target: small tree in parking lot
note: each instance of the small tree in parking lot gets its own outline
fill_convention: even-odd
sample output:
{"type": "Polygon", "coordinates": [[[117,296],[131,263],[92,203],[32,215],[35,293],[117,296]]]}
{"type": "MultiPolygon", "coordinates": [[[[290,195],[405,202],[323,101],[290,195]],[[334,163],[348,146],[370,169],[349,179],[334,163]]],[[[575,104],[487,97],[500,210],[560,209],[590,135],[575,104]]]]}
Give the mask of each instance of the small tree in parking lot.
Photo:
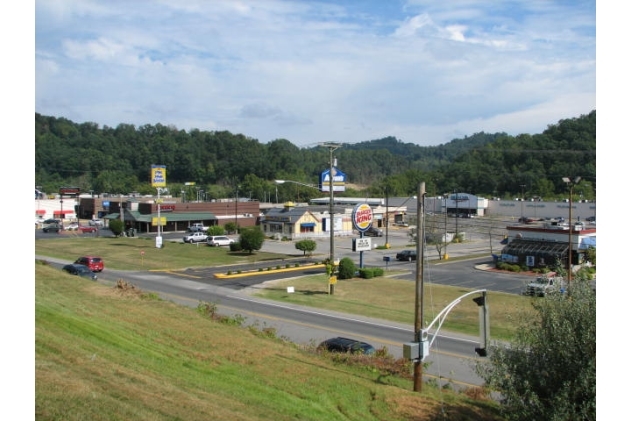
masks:
{"type": "Polygon", "coordinates": [[[258,227],[253,227],[245,229],[241,229],[241,233],[239,243],[243,250],[247,250],[251,255],[254,250],[260,250],[264,242],[264,234],[262,230],[258,227]]]}
{"type": "Polygon", "coordinates": [[[213,225],[208,228],[207,233],[208,235],[212,236],[225,235],[225,228],[219,225],[213,225]]]}
{"type": "Polygon", "coordinates": [[[115,236],[119,236],[123,232],[124,226],[124,222],[119,219],[114,219],[110,221],[109,226],[109,227],[111,231],[115,236]]]}
{"type": "Polygon", "coordinates": [[[306,255],[308,252],[310,256],[315,249],[316,249],[317,245],[315,241],[307,239],[304,239],[299,241],[295,243],[295,248],[299,250],[303,251],[303,255],[306,255]]]}
{"type": "Polygon", "coordinates": [[[238,227],[236,223],[232,222],[229,222],[225,224],[225,231],[229,233],[237,233],[238,229],[238,227]]]}

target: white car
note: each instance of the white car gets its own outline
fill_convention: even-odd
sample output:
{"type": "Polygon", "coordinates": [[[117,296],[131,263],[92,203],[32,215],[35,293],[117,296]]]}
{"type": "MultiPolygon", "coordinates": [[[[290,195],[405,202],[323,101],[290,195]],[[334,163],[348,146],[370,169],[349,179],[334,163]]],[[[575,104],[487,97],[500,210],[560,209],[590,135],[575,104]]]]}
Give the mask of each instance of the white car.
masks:
{"type": "Polygon", "coordinates": [[[197,243],[206,241],[208,237],[205,233],[201,232],[193,232],[183,237],[183,242],[186,243],[197,243]]]}
{"type": "Polygon", "coordinates": [[[64,229],[72,231],[74,230],[78,230],[79,226],[79,224],[75,222],[71,223],[64,229]]]}
{"type": "Polygon", "coordinates": [[[89,225],[92,226],[98,226],[103,227],[104,225],[104,224],[103,220],[99,219],[93,219],[89,221],[89,225]]]}
{"type": "Polygon", "coordinates": [[[228,246],[236,241],[226,236],[209,236],[207,239],[207,244],[210,246],[216,247],[221,246],[228,246]]]}

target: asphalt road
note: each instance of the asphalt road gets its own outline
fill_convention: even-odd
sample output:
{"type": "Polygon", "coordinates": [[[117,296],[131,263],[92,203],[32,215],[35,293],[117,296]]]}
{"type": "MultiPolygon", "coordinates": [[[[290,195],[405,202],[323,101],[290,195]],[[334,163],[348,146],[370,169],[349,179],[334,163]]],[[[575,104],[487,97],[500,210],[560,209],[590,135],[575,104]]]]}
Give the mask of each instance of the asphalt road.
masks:
{"type": "MultiPolygon", "coordinates": [[[[99,275],[99,282],[113,285],[117,280],[122,278],[144,290],[157,292],[165,299],[195,308],[201,301],[215,303],[222,314],[244,316],[248,325],[274,328],[279,336],[303,345],[316,345],[323,340],[333,336],[347,336],[368,342],[377,347],[386,347],[395,358],[402,358],[402,345],[414,339],[413,320],[409,325],[286,304],[255,298],[248,294],[251,289],[258,288],[266,281],[279,279],[279,274],[259,275],[218,282],[213,275],[217,267],[172,273],[135,272],[119,271],[107,269],[99,275]]],[[[481,379],[474,374],[473,365],[478,358],[473,349],[479,345],[478,338],[442,333],[434,340],[429,357],[423,362],[429,365],[424,370],[424,378],[434,378],[441,384],[450,383],[456,386],[481,385],[481,379]]],[[[487,257],[463,261],[446,261],[426,264],[425,284],[433,282],[470,288],[519,293],[523,282],[518,276],[486,272],[475,269],[476,265],[490,261],[490,252],[487,257]]],[[[415,281],[415,262],[394,262],[394,253],[403,248],[410,248],[406,232],[390,230],[389,241],[393,248],[388,250],[372,250],[363,253],[362,260],[366,266],[380,266],[386,269],[411,269],[402,278],[415,281]],[[385,263],[383,256],[392,256],[391,262],[385,263]]],[[[457,257],[488,252],[488,243],[481,241],[472,241],[461,244],[451,244],[448,249],[450,256],[457,257]]],[[[295,255],[297,251],[291,242],[266,241],[262,250],[295,255]]],[[[351,238],[336,238],[336,258],[348,256],[358,261],[358,253],[351,250],[351,238]]],[[[316,239],[318,255],[328,256],[329,238],[316,239]]],[[[182,239],[182,233],[164,234],[164,241],[182,239]]],[[[54,234],[44,234],[36,233],[36,238],[59,238],[54,234]]],[[[429,260],[438,256],[428,248],[425,257],[429,260]]],[[[379,244],[385,242],[385,238],[373,238],[373,243],[379,244]]],[[[292,272],[289,276],[301,276],[300,272],[292,272]]],[[[108,235],[110,231],[104,230],[100,235],[108,235]]],[[[305,273],[312,271],[306,268],[305,273]]]]}

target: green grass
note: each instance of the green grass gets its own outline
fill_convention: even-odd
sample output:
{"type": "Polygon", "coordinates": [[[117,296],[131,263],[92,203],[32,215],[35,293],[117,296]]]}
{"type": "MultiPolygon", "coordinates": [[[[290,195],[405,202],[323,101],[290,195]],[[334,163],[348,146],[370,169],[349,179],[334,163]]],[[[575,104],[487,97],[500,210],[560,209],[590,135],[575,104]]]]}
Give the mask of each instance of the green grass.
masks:
{"type": "MultiPolygon", "coordinates": [[[[277,281],[263,289],[257,290],[255,295],[265,298],[295,304],[348,313],[361,315],[413,325],[415,316],[415,284],[409,281],[385,277],[369,279],[338,280],[333,296],[328,294],[328,282],[325,275],[313,276],[277,281]],[[287,286],[294,286],[294,293],[287,293],[287,286]]],[[[498,340],[509,340],[514,334],[514,317],[531,309],[530,298],[497,292],[488,292],[487,296],[491,318],[491,338],[498,340]]],[[[472,335],[479,335],[479,309],[470,296],[466,298],[451,310],[441,329],[472,335]]],[[[455,287],[429,284],[425,283],[424,294],[424,325],[430,323],[449,303],[472,290],[455,287]]]]}
{"type": "MultiPolygon", "coordinates": [[[[269,261],[289,257],[273,253],[257,252],[251,255],[244,252],[231,252],[225,247],[212,247],[171,242],[164,242],[164,248],[156,248],[154,239],[105,237],[95,238],[77,236],[72,238],[36,240],[36,254],[72,260],[81,255],[94,254],[103,257],[107,268],[126,270],[155,270],[218,266],[269,261]]],[[[338,281],[333,296],[328,295],[327,277],[323,274],[278,282],[263,290],[258,290],[257,295],[268,299],[378,318],[414,325],[414,283],[387,277],[338,281]],[[286,286],[294,286],[296,292],[289,295],[286,291],[286,286]]],[[[514,334],[514,321],[517,315],[529,311],[532,298],[496,292],[488,292],[491,320],[491,338],[495,340],[509,340],[514,334]]],[[[478,308],[468,297],[450,312],[441,329],[472,335],[479,335],[478,308]]],[[[444,307],[458,297],[471,290],[425,283],[424,300],[424,324],[431,322],[444,307]]]]}
{"type": "Polygon", "coordinates": [[[35,240],[35,254],[70,260],[74,260],[78,257],[84,255],[94,255],[102,257],[105,263],[105,267],[120,270],[154,270],[177,269],[193,267],[205,267],[262,262],[282,258],[288,256],[258,251],[252,254],[245,252],[231,252],[228,247],[210,247],[205,244],[192,244],[177,242],[165,241],[162,248],[155,248],[155,239],[135,237],[84,237],[76,234],[64,233],[71,238],[35,240]]]}
{"type": "Polygon", "coordinates": [[[220,323],[195,310],[158,299],[135,289],[111,287],[66,274],[45,264],[35,264],[35,415],[38,420],[297,420],[500,420],[496,403],[480,397],[479,389],[459,393],[426,385],[421,394],[412,392],[412,380],[393,376],[365,357],[364,364],[347,365],[331,359],[329,355],[316,353],[312,347],[299,347],[268,334],[263,335],[253,329],[220,323]]]}

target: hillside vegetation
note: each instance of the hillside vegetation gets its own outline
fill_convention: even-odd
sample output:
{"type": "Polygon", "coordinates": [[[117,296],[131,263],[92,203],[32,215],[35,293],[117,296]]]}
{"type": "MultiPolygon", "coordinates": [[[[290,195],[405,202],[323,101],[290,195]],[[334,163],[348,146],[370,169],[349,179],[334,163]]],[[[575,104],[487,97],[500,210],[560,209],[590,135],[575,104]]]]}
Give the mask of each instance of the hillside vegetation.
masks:
{"type": "Polygon", "coordinates": [[[412,392],[411,381],[388,374],[377,366],[356,361],[352,365],[286,342],[268,330],[239,327],[230,321],[220,322],[209,317],[203,305],[196,310],[160,300],[154,295],[140,291],[121,280],[112,288],[64,273],[44,264],[35,264],[36,339],[36,388],[35,411],[37,420],[238,420],[446,420],[500,420],[497,405],[474,390],[468,395],[425,387],[422,394],[412,392]]]}
{"type": "MultiPolygon", "coordinates": [[[[183,130],[159,124],[139,126],[121,124],[116,127],[100,126],[95,122],[76,123],[61,117],[45,116],[35,113],[35,153],[36,183],[46,192],[57,192],[62,185],[74,185],[86,192],[121,194],[137,191],[144,194],[156,192],[149,182],[151,164],[161,164],[167,167],[167,182],[171,193],[177,196],[183,194],[190,200],[196,200],[197,189],[203,190],[207,200],[238,196],[263,201],[307,200],[322,195],[316,190],[294,184],[276,185],[274,179],[285,179],[318,185],[320,173],[330,167],[329,149],[323,147],[299,148],[286,139],[279,139],[263,144],[245,135],[221,131],[183,130]],[[184,185],[194,181],[195,187],[184,185]]],[[[581,176],[585,183],[579,187],[585,199],[594,199],[596,188],[596,110],[586,115],[563,120],[551,125],[540,134],[511,136],[504,133],[477,133],[442,145],[426,147],[404,142],[392,137],[345,145],[336,150],[337,167],[346,174],[348,183],[367,187],[359,191],[349,188],[343,195],[408,196],[415,192],[420,181],[425,181],[429,194],[441,194],[457,190],[488,197],[540,196],[546,198],[561,198],[567,196],[567,187],[561,178],[581,176]]]]}

